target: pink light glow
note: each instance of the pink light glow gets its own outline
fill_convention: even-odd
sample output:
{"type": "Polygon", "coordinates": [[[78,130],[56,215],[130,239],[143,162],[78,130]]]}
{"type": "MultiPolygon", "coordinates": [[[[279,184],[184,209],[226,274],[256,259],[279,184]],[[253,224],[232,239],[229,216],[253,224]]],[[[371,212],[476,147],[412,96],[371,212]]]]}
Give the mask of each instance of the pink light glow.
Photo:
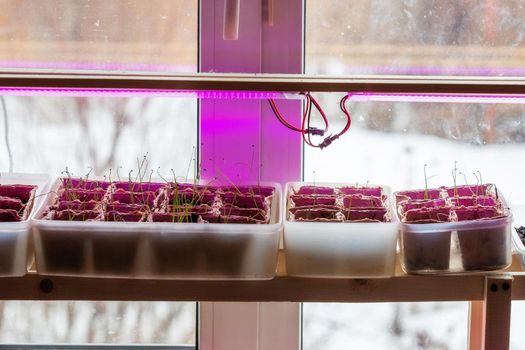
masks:
{"type": "Polygon", "coordinates": [[[419,102],[442,103],[491,103],[496,104],[500,103],[509,104],[521,104],[525,103],[525,95],[504,95],[496,94],[492,95],[486,94],[450,94],[428,93],[414,94],[416,93],[349,93],[348,96],[350,101],[372,102],[372,101],[383,102],[419,102]]]}
{"type": "Polygon", "coordinates": [[[0,95],[9,96],[58,96],[81,97],[178,97],[208,99],[302,99],[302,95],[295,93],[255,91],[233,91],[197,90],[193,91],[189,90],[168,90],[146,89],[97,89],[85,88],[79,89],[67,88],[22,88],[0,87],[0,95]]]}

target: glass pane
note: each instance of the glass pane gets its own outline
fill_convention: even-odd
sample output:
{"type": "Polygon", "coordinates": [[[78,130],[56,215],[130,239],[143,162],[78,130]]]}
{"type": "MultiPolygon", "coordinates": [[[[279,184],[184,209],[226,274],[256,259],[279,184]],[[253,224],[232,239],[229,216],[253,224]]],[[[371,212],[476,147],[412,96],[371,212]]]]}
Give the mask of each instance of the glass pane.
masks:
{"type": "Polygon", "coordinates": [[[467,332],[468,302],[443,302],[439,303],[399,303],[345,304],[323,304],[307,303],[303,304],[303,350],[312,350],[321,349],[325,350],[354,349],[380,350],[387,349],[405,350],[414,349],[434,349],[463,350],[467,348],[467,332]]]}
{"type": "Polygon", "coordinates": [[[198,1],[170,0],[154,0],[150,1],[132,0],[99,1],[83,0],[0,0],[0,64],[0,68],[47,68],[70,69],[123,70],[195,72],[197,68],[198,1]]]}
{"type": "Polygon", "coordinates": [[[42,301],[30,302],[9,301],[0,303],[0,344],[15,344],[20,343],[43,344],[154,344],[185,345],[196,346],[196,303],[141,302],[46,302],[42,301]]]}
{"type": "Polygon", "coordinates": [[[307,0],[306,5],[306,72],[311,73],[334,74],[405,74],[428,75],[496,75],[520,76],[525,75],[525,70],[522,63],[525,52],[525,7],[521,0],[489,1],[423,0],[386,1],[376,0],[307,0]]]}
{"type": "MultiPolygon", "coordinates": [[[[195,166],[194,162],[197,136],[197,108],[195,99],[183,98],[137,98],[81,97],[4,97],[8,118],[8,138],[15,172],[38,172],[58,176],[67,166],[74,176],[84,176],[93,167],[92,175],[108,176],[111,168],[113,181],[120,177],[127,180],[129,170],[134,169],[133,176],[137,175],[137,159],[141,160],[147,154],[147,179],[153,169],[153,178],[158,178],[157,169],[162,176],[172,178],[172,168],[176,175],[193,180],[195,166]]],[[[0,158],[1,170],[7,171],[8,159],[7,148],[2,147],[0,158]]]]}
{"type": "Polygon", "coordinates": [[[525,301],[513,301],[512,304],[511,323],[510,346],[510,350],[525,350],[525,345],[523,337],[523,324],[525,321],[525,301]]]}
{"type": "MultiPolygon", "coordinates": [[[[23,97],[9,96],[0,98],[0,102],[5,102],[5,115],[0,107],[0,171],[9,171],[11,158],[14,172],[44,173],[53,177],[66,176],[60,173],[67,167],[74,177],[84,176],[91,171],[91,176],[112,176],[113,182],[119,178],[126,182],[130,174],[134,180],[138,174],[138,163],[147,158],[142,171],[146,180],[151,176],[155,180],[161,176],[172,180],[173,173],[192,182],[195,174],[195,155],[197,151],[197,112],[196,99],[182,98],[143,98],[139,97],[121,98],[99,97],[23,97]]],[[[0,343],[54,343],[183,344],[196,345],[196,303],[72,302],[0,302],[0,343]]]]}

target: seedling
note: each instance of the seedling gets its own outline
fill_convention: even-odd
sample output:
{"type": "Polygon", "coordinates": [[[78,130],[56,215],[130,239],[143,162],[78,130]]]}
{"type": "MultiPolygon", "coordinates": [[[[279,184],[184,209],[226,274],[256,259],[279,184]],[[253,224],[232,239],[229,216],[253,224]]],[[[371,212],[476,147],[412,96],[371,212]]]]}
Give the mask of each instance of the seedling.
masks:
{"type": "Polygon", "coordinates": [[[424,195],[424,199],[427,200],[429,199],[428,192],[428,180],[429,180],[436,176],[436,174],[431,176],[427,176],[426,170],[427,166],[427,164],[424,164],[424,172],[425,186],[424,195]]]}

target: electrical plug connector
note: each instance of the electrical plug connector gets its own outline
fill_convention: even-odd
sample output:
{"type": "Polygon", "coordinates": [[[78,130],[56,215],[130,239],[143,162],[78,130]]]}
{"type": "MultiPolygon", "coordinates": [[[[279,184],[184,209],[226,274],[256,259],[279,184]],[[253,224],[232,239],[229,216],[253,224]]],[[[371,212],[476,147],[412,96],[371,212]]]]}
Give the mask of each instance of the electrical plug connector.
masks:
{"type": "Polygon", "coordinates": [[[312,135],[320,136],[324,136],[325,131],[322,129],[320,129],[315,127],[312,127],[305,129],[305,133],[312,135]]]}
{"type": "Polygon", "coordinates": [[[319,144],[319,148],[322,149],[327,147],[334,141],[339,138],[339,135],[335,134],[337,135],[331,135],[327,137],[319,144]]]}

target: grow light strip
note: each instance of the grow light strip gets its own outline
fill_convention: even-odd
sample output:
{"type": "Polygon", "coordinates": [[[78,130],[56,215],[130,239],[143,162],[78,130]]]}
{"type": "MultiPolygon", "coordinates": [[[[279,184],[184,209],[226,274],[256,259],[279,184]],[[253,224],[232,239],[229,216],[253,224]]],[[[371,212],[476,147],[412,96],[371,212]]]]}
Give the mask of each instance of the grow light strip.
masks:
{"type": "Polygon", "coordinates": [[[214,90],[173,90],[151,89],[104,89],[82,88],[40,88],[0,87],[0,95],[9,96],[57,96],[80,97],[175,97],[188,98],[211,99],[300,99],[305,98],[297,93],[279,92],[253,91],[232,91],[226,90],[222,91],[214,90]]]}
{"type": "Polygon", "coordinates": [[[350,101],[370,102],[374,101],[381,102],[406,102],[439,103],[466,103],[517,104],[525,104],[525,95],[484,94],[451,94],[429,93],[349,93],[348,96],[350,101]]]}

